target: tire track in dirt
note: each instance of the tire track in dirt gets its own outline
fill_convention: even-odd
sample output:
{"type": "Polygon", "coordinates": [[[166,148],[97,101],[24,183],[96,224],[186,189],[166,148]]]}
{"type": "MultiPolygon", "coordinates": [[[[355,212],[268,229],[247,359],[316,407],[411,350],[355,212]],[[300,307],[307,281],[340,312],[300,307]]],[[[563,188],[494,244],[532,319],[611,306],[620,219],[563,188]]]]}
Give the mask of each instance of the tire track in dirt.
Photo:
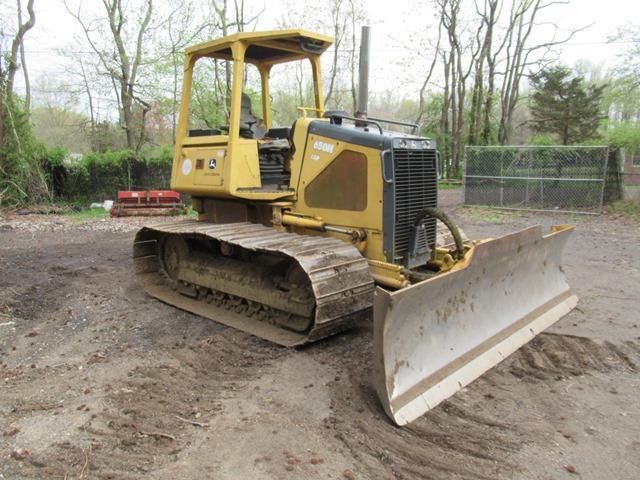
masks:
{"type": "Polygon", "coordinates": [[[632,358],[637,352],[637,344],[630,341],[621,346],[608,342],[598,343],[588,338],[574,336],[545,333],[537,337],[514,354],[510,363],[510,373],[520,378],[534,378],[545,380],[560,375],[578,376],[592,371],[605,372],[616,370],[634,372],[638,370],[637,363],[632,358]]]}
{"type": "MultiPolygon", "coordinates": [[[[221,401],[238,395],[244,385],[269,368],[270,364],[288,351],[231,329],[216,326],[208,321],[200,322],[181,312],[167,308],[146,297],[132,282],[128,254],[120,251],[131,242],[121,240],[99,252],[96,266],[95,245],[78,244],[72,257],[64,255],[65,244],[30,254],[26,248],[13,257],[10,272],[5,272],[5,280],[15,287],[6,302],[21,320],[11,344],[17,345],[17,352],[11,354],[11,363],[21,360],[14,368],[0,363],[6,387],[29,395],[29,402],[22,401],[19,395],[5,390],[4,400],[14,409],[0,412],[3,425],[20,425],[23,431],[15,439],[17,444],[28,446],[32,451],[27,461],[10,463],[17,478],[72,477],[115,479],[141,478],[175,459],[189,445],[200,428],[177,418],[206,423],[215,421],[215,415],[223,415],[221,401]],[[33,443],[37,421],[55,425],[45,442],[33,443]],[[51,350],[57,350],[60,364],[52,368],[39,368],[42,355],[51,357],[51,350]],[[34,327],[39,334],[33,338],[24,337],[34,327]],[[100,372],[109,372],[108,378],[100,378],[100,372]],[[38,368],[29,368],[31,361],[38,363],[38,368]],[[204,338],[198,332],[210,332],[204,338]]],[[[0,436],[4,449],[10,445],[0,436]]],[[[0,352],[11,352],[10,346],[0,352]]]]}
{"type": "MultiPolygon", "coordinates": [[[[61,259],[68,245],[55,246],[30,258],[26,253],[12,263],[7,281],[41,286],[21,290],[21,302],[32,302],[15,341],[20,341],[17,352],[6,351],[7,357],[22,365],[21,370],[2,368],[17,412],[3,412],[7,425],[19,419],[23,432],[62,409],[39,411],[64,389],[79,390],[65,402],[60,416],[81,422],[68,424],[72,443],[60,441],[42,453],[33,449],[33,460],[10,463],[24,475],[6,478],[42,478],[46,473],[63,478],[65,473],[77,478],[83,470],[86,478],[147,478],[166,465],[177,465],[203,429],[178,420],[175,415],[201,422],[229,419],[221,407],[225,400],[238,398],[245,384],[265,372],[270,372],[289,352],[230,329],[203,327],[204,322],[145,298],[138,290],[122,295],[132,285],[129,268],[129,240],[120,235],[97,254],[97,245],[73,245],[73,259],[61,259]],[[69,362],[48,371],[28,367],[39,342],[69,319],[68,306],[78,310],[87,305],[94,307],[95,317],[82,324],[80,315],[73,315],[68,329],[60,329],[61,352],[78,347],[83,363],[69,362]],[[82,383],[90,370],[96,375],[110,371],[109,379],[98,379],[89,397],[97,398],[88,411],[75,410],[84,400],[82,383]],[[39,327],[39,336],[27,339],[24,335],[34,325],[39,327]],[[95,364],[89,362],[97,348],[106,357],[95,364]],[[147,434],[160,432],[172,435],[176,440],[147,434]],[[63,288],[73,296],[58,302],[63,288]],[[27,408],[41,409],[28,418],[27,408]],[[87,268],[96,261],[100,271],[87,268]],[[60,373],[66,369],[70,373],[63,378],[60,373]],[[50,268],[42,275],[42,264],[50,268]],[[30,397],[21,403],[19,395],[30,397]]],[[[326,388],[331,398],[331,414],[325,419],[323,431],[328,445],[337,445],[355,460],[353,469],[359,479],[515,478],[522,469],[512,460],[525,445],[542,441],[518,422],[518,408],[532,408],[531,400],[520,400],[512,389],[526,382],[528,389],[547,396],[557,379],[585,376],[597,372],[637,372],[640,344],[635,339],[620,343],[599,343],[580,337],[543,334],[459,393],[405,429],[395,428],[387,419],[370,384],[372,345],[369,324],[299,351],[332,371],[326,388]]],[[[316,429],[317,425],[308,420],[303,426],[316,429]]],[[[2,438],[7,449],[15,445],[2,438]]]]}
{"type": "Polygon", "coordinates": [[[327,420],[327,426],[359,462],[358,470],[364,478],[429,479],[446,478],[485,479],[512,478],[521,472],[521,467],[509,460],[526,444],[533,442],[525,428],[508,421],[499,408],[488,410],[486,402],[494,399],[495,395],[508,396],[513,395],[502,377],[506,374],[528,382],[552,383],[562,378],[612,371],[637,372],[637,342],[628,342],[621,346],[606,342],[599,344],[587,338],[549,334],[542,334],[478,380],[407,427],[399,428],[392,426],[379,405],[375,392],[367,381],[371,375],[371,361],[361,362],[372,355],[369,333],[343,343],[335,342],[322,355],[348,360],[341,370],[349,379],[349,385],[336,381],[332,386],[334,415],[327,420]]]}
{"type": "MultiPolygon", "coordinates": [[[[113,387],[103,400],[105,407],[102,412],[93,415],[81,428],[87,435],[86,441],[92,446],[90,466],[94,478],[107,479],[139,478],[177,459],[177,455],[191,445],[193,429],[197,427],[177,418],[208,424],[224,413],[221,401],[238,395],[243,386],[262,372],[268,371],[272,362],[287,354],[287,350],[270,345],[266,342],[227,328],[220,334],[189,346],[177,342],[167,357],[167,361],[153,366],[138,366],[127,373],[127,380],[117,387],[113,387]],[[130,471],[133,465],[137,471],[130,471]]],[[[88,449],[61,444],[54,450],[82,459],[88,449]]],[[[61,474],[65,471],[65,462],[57,462],[55,452],[48,455],[47,464],[61,474]]]]}

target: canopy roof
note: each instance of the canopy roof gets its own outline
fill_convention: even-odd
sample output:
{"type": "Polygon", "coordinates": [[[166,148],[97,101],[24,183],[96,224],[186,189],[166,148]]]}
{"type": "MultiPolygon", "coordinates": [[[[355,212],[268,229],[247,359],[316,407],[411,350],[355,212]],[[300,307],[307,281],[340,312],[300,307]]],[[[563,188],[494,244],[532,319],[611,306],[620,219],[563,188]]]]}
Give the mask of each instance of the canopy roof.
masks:
{"type": "Polygon", "coordinates": [[[306,58],[310,56],[322,54],[333,42],[332,38],[328,36],[314,33],[299,29],[257,32],[240,32],[218,39],[206,42],[187,48],[186,53],[198,57],[208,57],[232,60],[231,45],[236,42],[242,42],[246,45],[245,62],[259,64],[276,64],[306,58]]]}

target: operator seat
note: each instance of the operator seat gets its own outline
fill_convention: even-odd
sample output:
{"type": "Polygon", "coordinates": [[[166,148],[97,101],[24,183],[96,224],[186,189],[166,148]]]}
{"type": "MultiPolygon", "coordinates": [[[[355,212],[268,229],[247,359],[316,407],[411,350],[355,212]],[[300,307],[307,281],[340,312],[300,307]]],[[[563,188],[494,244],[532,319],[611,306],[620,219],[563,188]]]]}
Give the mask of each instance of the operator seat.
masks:
{"type": "Polygon", "coordinates": [[[249,138],[262,139],[266,133],[263,120],[255,116],[251,109],[251,99],[248,94],[243,92],[241,101],[240,122],[240,137],[249,138]]]}

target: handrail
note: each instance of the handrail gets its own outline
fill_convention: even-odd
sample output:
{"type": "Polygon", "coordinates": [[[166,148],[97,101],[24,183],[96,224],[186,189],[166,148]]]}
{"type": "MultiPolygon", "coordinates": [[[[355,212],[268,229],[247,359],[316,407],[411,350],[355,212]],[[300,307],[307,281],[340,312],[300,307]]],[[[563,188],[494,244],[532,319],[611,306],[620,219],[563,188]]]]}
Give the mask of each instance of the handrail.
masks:
{"type": "Polygon", "coordinates": [[[413,123],[398,121],[394,120],[382,119],[380,118],[368,117],[372,120],[379,122],[391,124],[395,125],[411,127],[414,131],[411,133],[416,133],[419,127],[417,124],[413,123]]]}
{"type": "Polygon", "coordinates": [[[324,110],[313,107],[300,107],[300,106],[296,109],[301,112],[302,112],[304,118],[308,117],[307,116],[307,112],[310,111],[314,111],[320,115],[317,116],[321,117],[324,112],[324,110]]]}
{"type": "Polygon", "coordinates": [[[383,130],[381,126],[377,121],[366,118],[362,118],[352,117],[340,114],[331,114],[329,117],[332,122],[334,118],[344,119],[353,121],[357,124],[358,123],[365,123],[374,125],[378,128],[381,135],[383,134],[383,130]]]}

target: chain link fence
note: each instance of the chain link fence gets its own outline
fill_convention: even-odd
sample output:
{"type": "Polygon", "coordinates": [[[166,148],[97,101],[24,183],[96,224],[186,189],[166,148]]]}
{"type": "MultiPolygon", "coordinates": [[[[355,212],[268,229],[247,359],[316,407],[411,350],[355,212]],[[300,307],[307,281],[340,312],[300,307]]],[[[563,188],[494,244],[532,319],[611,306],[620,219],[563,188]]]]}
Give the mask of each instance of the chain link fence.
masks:
{"type": "Polygon", "coordinates": [[[501,146],[479,147],[465,147],[463,186],[464,205],[489,206],[499,208],[574,212],[579,213],[600,213],[602,208],[608,153],[608,146],[501,146]]]}

